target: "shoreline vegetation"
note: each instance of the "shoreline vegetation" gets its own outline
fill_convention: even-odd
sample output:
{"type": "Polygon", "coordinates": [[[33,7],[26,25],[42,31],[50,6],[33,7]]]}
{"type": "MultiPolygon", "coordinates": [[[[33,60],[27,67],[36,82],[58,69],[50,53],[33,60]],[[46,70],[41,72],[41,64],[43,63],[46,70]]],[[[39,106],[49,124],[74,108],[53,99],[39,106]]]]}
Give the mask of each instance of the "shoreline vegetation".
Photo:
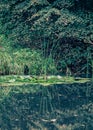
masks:
{"type": "Polygon", "coordinates": [[[93,0],[0,0],[0,130],[93,130],[93,0]]]}
{"type": "Polygon", "coordinates": [[[12,85],[17,86],[32,84],[38,84],[46,86],[56,84],[68,84],[79,83],[77,84],[82,83],[91,82],[91,78],[87,78],[75,77],[76,78],[69,76],[62,76],[58,75],[54,76],[55,75],[48,76],[44,77],[46,76],[39,76],[23,75],[11,75],[7,76],[0,76],[0,86],[14,86],[12,85]]]}

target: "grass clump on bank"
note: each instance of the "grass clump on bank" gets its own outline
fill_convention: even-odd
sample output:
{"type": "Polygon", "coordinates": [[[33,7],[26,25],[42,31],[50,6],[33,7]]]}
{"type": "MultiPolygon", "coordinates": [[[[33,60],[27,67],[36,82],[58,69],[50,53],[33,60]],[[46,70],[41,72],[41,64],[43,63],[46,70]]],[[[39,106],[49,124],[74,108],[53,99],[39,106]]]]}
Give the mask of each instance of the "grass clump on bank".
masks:
{"type": "Polygon", "coordinates": [[[30,75],[40,75],[45,73],[46,70],[46,74],[55,74],[57,72],[55,64],[51,56],[49,56],[46,58],[45,59],[43,55],[42,57],[42,52],[41,52],[37,50],[23,49],[19,49],[21,50],[13,50],[13,52],[12,53],[8,52],[10,53],[1,50],[0,53],[0,75],[9,75],[13,74],[18,75],[25,75],[23,74],[30,75]]]}

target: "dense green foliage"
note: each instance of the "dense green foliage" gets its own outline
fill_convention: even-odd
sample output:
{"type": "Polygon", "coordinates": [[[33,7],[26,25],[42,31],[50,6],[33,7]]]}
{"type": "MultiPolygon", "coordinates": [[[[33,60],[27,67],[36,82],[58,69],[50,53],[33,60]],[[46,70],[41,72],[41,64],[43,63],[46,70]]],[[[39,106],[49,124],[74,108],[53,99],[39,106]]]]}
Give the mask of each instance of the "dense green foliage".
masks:
{"type": "Polygon", "coordinates": [[[20,49],[20,50],[12,52],[13,53],[8,54],[8,52],[5,52],[1,51],[0,54],[0,74],[6,75],[9,74],[20,74],[18,75],[22,74],[21,75],[25,74],[29,75],[27,74],[36,75],[40,75],[44,74],[45,68],[46,70],[46,74],[55,74],[57,72],[56,67],[52,58],[51,57],[51,56],[46,58],[45,60],[44,58],[41,54],[40,52],[33,50],[30,51],[29,49],[20,49]],[[27,71],[26,68],[27,70],[28,68],[28,73],[24,73],[27,71]]]}
{"type": "MultiPolygon", "coordinates": [[[[54,74],[58,73],[63,74],[67,74],[69,69],[69,75],[82,75],[87,73],[87,69],[91,68],[88,70],[91,76],[92,61],[93,37],[93,14],[92,9],[93,5],[93,1],[91,0],[86,1],[82,0],[32,0],[34,1],[28,0],[4,0],[6,1],[1,0],[0,3],[0,51],[5,49],[4,54],[7,61],[3,60],[4,63],[0,63],[2,68],[8,68],[5,70],[0,69],[0,73],[15,73],[11,67],[10,62],[13,62],[13,64],[17,70],[16,74],[22,74],[25,63],[27,62],[27,66],[28,66],[31,73],[29,74],[41,74],[45,73],[50,74],[54,74]],[[91,55],[88,60],[88,55],[91,55]],[[35,51],[33,55],[33,50],[37,51],[35,51]],[[8,70],[10,72],[4,72],[8,70]],[[29,49],[23,49],[25,48],[30,48],[29,49]],[[34,60],[33,62],[33,57],[34,54],[34,60]],[[89,52],[86,50],[90,50],[89,52]],[[88,67],[87,66],[88,63],[88,67]]],[[[0,54],[1,56],[2,58],[2,54],[0,54]]]]}

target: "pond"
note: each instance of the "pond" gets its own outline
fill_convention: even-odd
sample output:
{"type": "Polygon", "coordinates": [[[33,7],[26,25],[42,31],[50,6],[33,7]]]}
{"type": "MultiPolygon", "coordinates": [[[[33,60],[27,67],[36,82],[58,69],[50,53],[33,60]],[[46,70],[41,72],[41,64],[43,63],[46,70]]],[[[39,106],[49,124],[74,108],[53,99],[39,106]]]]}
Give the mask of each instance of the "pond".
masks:
{"type": "Polygon", "coordinates": [[[1,86],[0,89],[0,130],[93,130],[93,89],[92,84],[88,82],[89,83],[83,83],[63,84],[54,84],[46,86],[45,86],[38,84],[31,85],[31,84],[19,86],[1,86]]]}

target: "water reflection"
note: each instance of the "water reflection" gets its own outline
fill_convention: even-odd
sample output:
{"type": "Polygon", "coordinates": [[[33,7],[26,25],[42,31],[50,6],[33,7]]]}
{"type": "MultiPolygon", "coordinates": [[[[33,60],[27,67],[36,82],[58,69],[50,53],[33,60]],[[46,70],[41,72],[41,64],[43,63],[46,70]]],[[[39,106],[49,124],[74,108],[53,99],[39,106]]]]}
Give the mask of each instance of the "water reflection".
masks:
{"type": "Polygon", "coordinates": [[[91,89],[90,98],[89,96],[87,101],[86,93],[87,85],[91,85],[89,84],[83,83],[85,84],[79,84],[61,85],[63,84],[58,85],[54,85],[45,87],[40,85],[30,85],[15,87],[7,87],[9,88],[4,87],[0,87],[0,92],[1,90],[0,97],[0,103],[1,101],[0,108],[0,129],[3,130],[86,130],[84,129],[91,130],[93,127],[93,93],[93,89],[91,89]]]}

